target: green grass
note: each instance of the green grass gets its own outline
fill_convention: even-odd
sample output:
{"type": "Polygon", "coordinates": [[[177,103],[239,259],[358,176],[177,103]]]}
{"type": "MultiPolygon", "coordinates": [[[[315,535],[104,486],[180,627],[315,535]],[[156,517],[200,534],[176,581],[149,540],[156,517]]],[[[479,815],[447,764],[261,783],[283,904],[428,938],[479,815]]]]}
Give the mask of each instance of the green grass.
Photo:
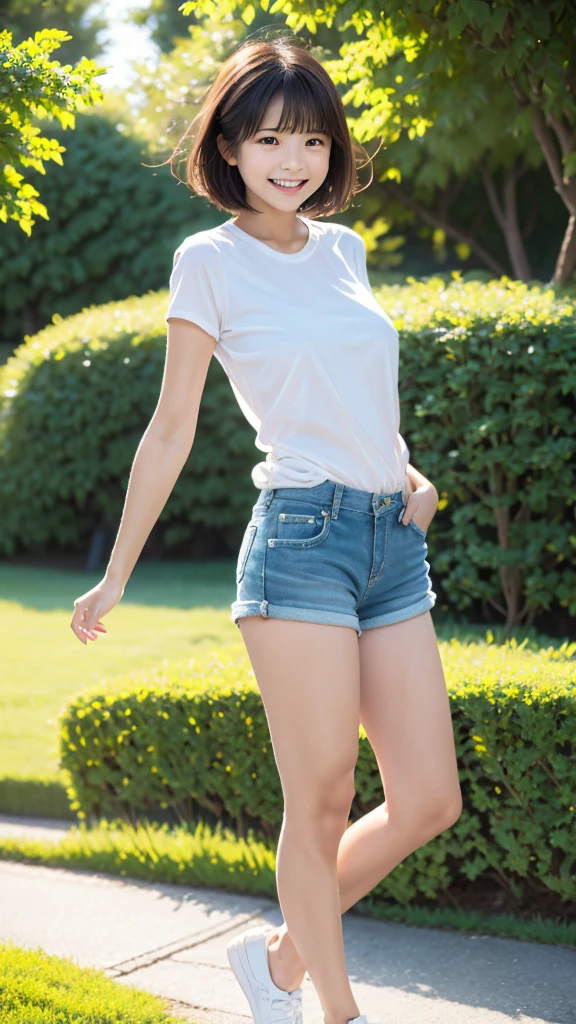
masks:
{"type": "MultiPolygon", "coordinates": [[[[0,858],[29,863],[102,872],[146,881],[176,883],[265,896],[277,900],[275,843],[259,841],[250,830],[245,838],[240,838],[219,823],[213,828],[203,821],[190,828],[184,826],[171,829],[166,825],[142,822],[136,828],[119,821],[92,826],[73,827],[66,837],[56,841],[15,838],[0,840],[0,858]]],[[[576,948],[576,921],[543,918],[539,913],[526,920],[509,913],[489,914],[471,910],[378,903],[374,905],[361,899],[354,910],[363,915],[423,927],[443,928],[464,933],[492,935],[576,948]]]]}
{"type": "Polygon", "coordinates": [[[181,1024],[181,1020],[169,1014],[163,1001],[157,997],[107,977],[104,971],[93,968],[82,968],[71,958],[62,958],[48,954],[41,950],[26,950],[9,943],[1,943],[0,948],[0,1018],[3,1024],[181,1024]]]}
{"type": "Polygon", "coordinates": [[[58,766],[57,714],[75,692],[128,671],[147,668],[167,660],[190,658],[223,647],[245,652],[240,632],[230,619],[230,605],[235,596],[234,560],[203,562],[183,562],[142,563],[136,566],[120,603],[103,620],[109,632],[85,647],[69,629],[75,600],[98,582],[103,574],[3,564],[0,568],[0,649],[2,653],[2,686],[0,690],[0,776],[56,777],[58,766]]]}

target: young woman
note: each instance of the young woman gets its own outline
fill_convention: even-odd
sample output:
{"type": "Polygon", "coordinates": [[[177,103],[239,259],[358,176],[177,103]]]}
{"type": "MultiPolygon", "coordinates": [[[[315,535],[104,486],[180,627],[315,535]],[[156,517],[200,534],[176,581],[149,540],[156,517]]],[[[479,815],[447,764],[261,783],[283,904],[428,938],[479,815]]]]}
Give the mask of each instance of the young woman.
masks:
{"type": "Polygon", "coordinates": [[[403,858],[458,820],[461,800],[448,698],[430,610],[436,598],[430,583],[426,533],[438,503],[435,487],[408,463],[409,452],[399,432],[398,333],[369,288],[363,240],[354,230],[327,218],[346,207],[357,190],[354,151],[340,97],[329,76],[311,54],[287,38],[244,43],[222,66],[198,114],[199,128],[188,163],[188,180],[195,191],[235,217],[186,238],[176,250],[170,284],[167,355],[159,403],[135,456],[118,536],[102,583],[76,601],[71,627],[84,643],[106,630],[100,619],[121,599],[124,586],[190,452],[210,357],[223,365],[242,411],[257,431],[256,446],[267,455],[251,472],[259,492],[239,550],[232,618],[241,631],[262,696],[283,791],[284,815],[277,853],[277,885],[284,922],[281,928],[250,929],[228,944],[229,960],[258,1024],[300,1024],[302,984],[306,970],[321,1000],[325,1024],[368,1024],[354,998],[345,964],[341,915],[383,879],[403,858]],[[373,748],[384,784],[385,802],[348,828],[361,721],[373,748]]]}

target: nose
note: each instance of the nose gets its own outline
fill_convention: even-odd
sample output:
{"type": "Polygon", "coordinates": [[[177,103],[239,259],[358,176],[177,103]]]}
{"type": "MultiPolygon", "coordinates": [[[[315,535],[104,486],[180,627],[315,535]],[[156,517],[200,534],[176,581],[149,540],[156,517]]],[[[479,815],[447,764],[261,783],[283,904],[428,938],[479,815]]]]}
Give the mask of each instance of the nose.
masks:
{"type": "MultiPolygon", "coordinates": [[[[298,151],[298,147],[296,145],[291,151],[288,147],[282,166],[283,169],[288,170],[296,176],[296,172],[302,171],[303,165],[303,161],[301,156],[298,151]]],[[[302,174],[302,178],[306,175],[302,174]]]]}

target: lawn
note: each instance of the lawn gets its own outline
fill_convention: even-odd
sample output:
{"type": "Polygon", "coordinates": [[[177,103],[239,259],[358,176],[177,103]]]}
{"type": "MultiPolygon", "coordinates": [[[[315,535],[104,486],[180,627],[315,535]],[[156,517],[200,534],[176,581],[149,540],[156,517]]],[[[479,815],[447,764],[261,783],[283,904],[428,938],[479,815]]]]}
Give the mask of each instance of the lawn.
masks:
{"type": "Polygon", "coordinates": [[[64,958],[49,955],[40,949],[32,950],[20,948],[11,943],[1,943],[0,948],[0,1007],[2,1024],[99,1024],[179,1024],[179,1020],[168,1013],[166,1001],[108,977],[103,970],[82,967],[70,957],[64,958]]]}
{"type": "Polygon", "coordinates": [[[0,639],[2,682],[0,689],[0,776],[41,776],[57,774],[58,758],[56,716],[73,693],[122,673],[159,664],[164,660],[185,659],[224,646],[246,653],[239,630],[230,619],[230,605],[235,596],[234,559],[205,562],[143,562],[135,567],[121,601],[104,620],[109,632],[85,647],[69,628],[76,598],[98,583],[102,574],[12,565],[0,565],[0,639]]]}

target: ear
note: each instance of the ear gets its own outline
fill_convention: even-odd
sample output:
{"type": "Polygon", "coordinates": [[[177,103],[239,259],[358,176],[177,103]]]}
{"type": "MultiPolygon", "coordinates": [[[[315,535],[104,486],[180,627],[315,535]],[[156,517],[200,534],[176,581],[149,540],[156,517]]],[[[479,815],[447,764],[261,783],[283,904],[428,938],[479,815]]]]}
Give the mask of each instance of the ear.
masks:
{"type": "Polygon", "coordinates": [[[229,144],[224,138],[223,134],[219,133],[216,138],[216,142],[221,155],[232,167],[237,164],[236,158],[231,154],[229,144]]]}

